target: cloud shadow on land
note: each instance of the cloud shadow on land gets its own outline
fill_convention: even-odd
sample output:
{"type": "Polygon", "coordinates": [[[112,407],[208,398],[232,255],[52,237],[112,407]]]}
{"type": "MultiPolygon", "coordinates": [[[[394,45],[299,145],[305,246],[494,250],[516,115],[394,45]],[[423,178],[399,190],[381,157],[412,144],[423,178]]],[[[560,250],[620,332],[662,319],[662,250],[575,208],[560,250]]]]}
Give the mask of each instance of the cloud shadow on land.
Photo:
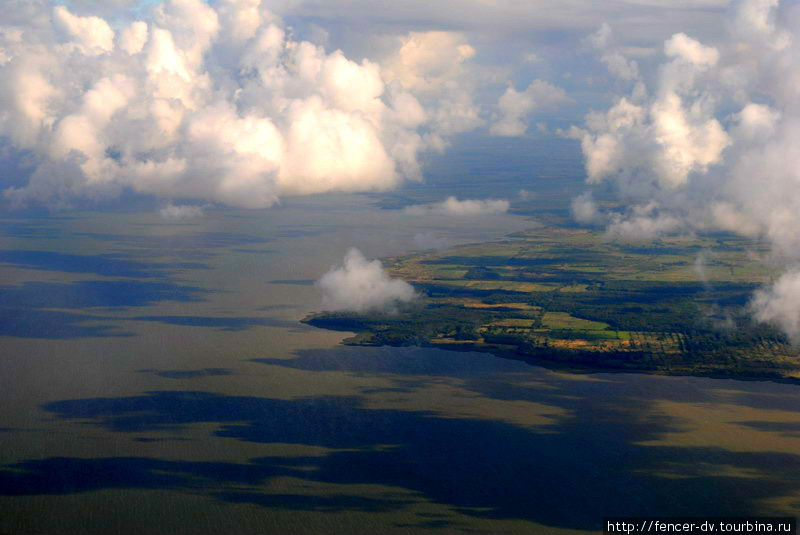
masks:
{"type": "MultiPolygon", "coordinates": [[[[67,400],[46,404],[43,409],[60,417],[118,432],[173,431],[191,423],[218,423],[216,435],[251,442],[317,445],[340,450],[321,457],[267,457],[250,460],[244,475],[228,465],[209,472],[205,464],[180,463],[165,469],[174,474],[164,482],[145,461],[128,461],[129,479],[157,478],[152,484],[189,489],[194,477],[209,478],[221,486],[241,484],[243,476],[261,484],[278,473],[319,483],[398,486],[472,516],[497,519],[525,519],[546,525],[580,529],[599,529],[602,516],[659,514],[667,516],[737,516],[759,514],[762,501],[795,493],[800,465],[800,455],[771,452],[733,452],[719,448],[640,445],[677,428],[675,419],[650,413],[640,398],[620,397],[597,403],[597,399],[576,399],[556,390],[540,395],[540,402],[560,405],[573,415],[545,427],[529,428],[500,421],[439,416],[425,411],[366,409],[357,397],[321,397],[290,400],[219,395],[201,392],[152,392],[135,397],[67,400]],[[760,474],[758,478],[723,475],[730,465],[760,474]]],[[[0,474],[0,487],[6,495],[30,487],[28,492],[47,493],[64,486],[58,467],[40,468],[31,461],[14,467],[28,472],[11,471],[0,474]]],[[[272,496],[254,489],[227,489],[215,494],[220,500],[261,504],[268,507],[286,506],[272,496]]],[[[118,485],[119,472],[91,468],[94,489],[118,485]]],[[[343,510],[359,506],[346,499],[338,504],[343,510]]],[[[309,503],[295,496],[288,502],[309,503]]],[[[319,507],[336,508],[335,501],[319,507]]]]}

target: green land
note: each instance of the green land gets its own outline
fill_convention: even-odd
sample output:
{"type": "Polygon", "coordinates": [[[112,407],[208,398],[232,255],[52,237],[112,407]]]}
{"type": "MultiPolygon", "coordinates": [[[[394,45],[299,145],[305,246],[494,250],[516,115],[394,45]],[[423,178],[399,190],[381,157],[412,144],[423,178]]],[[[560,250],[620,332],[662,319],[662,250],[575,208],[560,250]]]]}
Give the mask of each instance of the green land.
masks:
{"type": "Polygon", "coordinates": [[[389,259],[385,262],[388,272],[413,284],[422,297],[411,305],[388,313],[362,313],[326,312],[308,316],[304,322],[320,327],[358,333],[343,342],[350,345],[417,345],[464,351],[482,351],[524,360],[539,365],[575,371],[625,371],[760,379],[800,382],[800,352],[776,328],[753,321],[748,305],[755,290],[774,279],[778,269],[760,260],[768,253],[763,245],[732,235],[666,237],[645,243],[623,244],[606,241],[598,231],[550,226],[511,235],[498,241],[389,259]]]}

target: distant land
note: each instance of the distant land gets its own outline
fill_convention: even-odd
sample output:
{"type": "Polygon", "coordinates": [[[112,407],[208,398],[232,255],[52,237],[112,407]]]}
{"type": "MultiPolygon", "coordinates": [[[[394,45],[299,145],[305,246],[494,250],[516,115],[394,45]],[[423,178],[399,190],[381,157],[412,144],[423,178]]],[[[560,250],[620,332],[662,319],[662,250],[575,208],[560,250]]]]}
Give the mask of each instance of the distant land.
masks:
{"type": "Polygon", "coordinates": [[[497,241],[388,259],[384,262],[390,274],[413,284],[422,297],[411,305],[389,313],[324,312],[310,315],[302,321],[318,327],[357,333],[343,342],[349,345],[416,345],[463,351],[480,351],[523,360],[539,365],[578,372],[620,371],[800,382],[800,353],[778,329],[753,321],[747,305],[754,291],[771,280],[777,271],[758,259],[768,252],[762,244],[732,235],[666,237],[650,241],[624,244],[607,241],[599,230],[543,227],[511,235],[497,241]]]}

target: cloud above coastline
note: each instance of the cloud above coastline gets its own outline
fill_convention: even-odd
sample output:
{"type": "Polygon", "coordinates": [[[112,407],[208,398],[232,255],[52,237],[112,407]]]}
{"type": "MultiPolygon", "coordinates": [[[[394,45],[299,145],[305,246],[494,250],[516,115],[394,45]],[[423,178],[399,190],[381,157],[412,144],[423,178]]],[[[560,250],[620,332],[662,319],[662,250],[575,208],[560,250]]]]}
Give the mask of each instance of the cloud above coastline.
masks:
{"type": "MultiPolygon", "coordinates": [[[[398,3],[351,0],[266,2],[261,0],[167,0],[163,2],[0,0],[6,15],[0,23],[0,159],[8,170],[0,178],[2,207],[67,207],[87,200],[96,204],[132,192],[171,202],[161,216],[171,220],[198,216],[191,203],[209,202],[245,208],[268,208],[287,196],[332,192],[380,192],[423,179],[427,155],[444,152],[457,135],[476,130],[485,136],[518,136],[555,131],[581,144],[589,187],[601,185],[625,207],[609,210],[605,195],[602,210],[587,192],[571,205],[573,217],[582,224],[605,226],[609,240],[653,239],[661,234],[724,231],[768,241],[791,275],[800,267],[800,167],[794,164],[800,151],[800,5],[786,0],[715,0],[602,3],[580,0],[555,7],[543,1],[458,2],[458,8],[414,0],[398,3]]],[[[510,204],[504,199],[466,200],[451,197],[440,203],[407,207],[405,214],[474,217],[507,212],[510,204]]],[[[779,280],[754,298],[755,317],[783,327],[792,337],[800,333],[794,312],[781,301],[792,286],[779,280]]]]}
{"type": "Polygon", "coordinates": [[[192,205],[177,205],[170,202],[159,210],[159,214],[163,219],[170,220],[184,220],[200,218],[204,216],[204,209],[202,206],[192,205]]]}
{"type": "Polygon", "coordinates": [[[356,312],[375,311],[393,311],[398,304],[410,302],[418,296],[412,286],[404,281],[390,277],[379,260],[368,261],[358,249],[352,248],[346,252],[342,266],[333,267],[316,282],[323,295],[322,308],[327,311],[352,311],[356,312]]]}
{"type": "Polygon", "coordinates": [[[466,217],[482,216],[506,213],[510,206],[509,201],[501,199],[490,199],[478,200],[470,199],[460,200],[453,196],[450,196],[443,202],[419,205],[414,205],[403,208],[406,214],[419,216],[426,215],[440,215],[466,217]]]}
{"type": "Polygon", "coordinates": [[[795,344],[800,343],[800,270],[794,269],[783,274],[771,285],[756,292],[750,303],[750,308],[757,320],[775,325],[787,333],[791,342],[795,344]]]}
{"type": "MultiPolygon", "coordinates": [[[[797,5],[775,0],[747,0],[734,3],[727,14],[726,33],[711,41],[679,30],[663,41],[651,76],[636,61],[621,54],[622,48],[615,44],[613,28],[605,24],[588,39],[620,89],[609,108],[588,114],[583,125],[573,127],[565,134],[581,142],[588,184],[610,183],[621,199],[626,201],[626,208],[606,214],[609,237],[623,239],[651,239],[662,234],[701,231],[724,231],[764,240],[772,245],[774,256],[790,266],[787,273],[755,296],[751,308],[756,319],[777,325],[794,340],[800,340],[800,309],[795,308],[797,269],[800,264],[800,167],[794,164],[800,151],[800,65],[796,60],[800,51],[800,10],[797,5]]],[[[588,198],[578,198],[572,206],[577,221],[597,219],[588,198]]]]}

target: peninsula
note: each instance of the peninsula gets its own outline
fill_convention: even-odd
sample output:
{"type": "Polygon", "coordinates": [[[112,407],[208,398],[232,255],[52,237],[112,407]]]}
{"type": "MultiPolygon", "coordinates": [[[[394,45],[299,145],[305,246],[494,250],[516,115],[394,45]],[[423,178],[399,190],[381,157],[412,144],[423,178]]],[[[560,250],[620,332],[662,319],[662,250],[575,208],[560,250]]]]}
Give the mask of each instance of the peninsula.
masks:
{"type": "Polygon", "coordinates": [[[528,361],[533,364],[574,371],[621,371],[760,379],[800,382],[800,353],[777,328],[753,321],[748,305],[754,291],[771,280],[776,270],[760,260],[767,248],[749,240],[731,235],[665,237],[647,242],[621,244],[606,240],[599,231],[551,226],[514,234],[494,242],[462,246],[444,251],[431,251],[385,260],[388,272],[414,285],[422,297],[412,304],[391,312],[323,312],[306,317],[303,322],[319,327],[357,333],[343,342],[350,345],[417,345],[464,351],[481,351],[528,361]]]}

